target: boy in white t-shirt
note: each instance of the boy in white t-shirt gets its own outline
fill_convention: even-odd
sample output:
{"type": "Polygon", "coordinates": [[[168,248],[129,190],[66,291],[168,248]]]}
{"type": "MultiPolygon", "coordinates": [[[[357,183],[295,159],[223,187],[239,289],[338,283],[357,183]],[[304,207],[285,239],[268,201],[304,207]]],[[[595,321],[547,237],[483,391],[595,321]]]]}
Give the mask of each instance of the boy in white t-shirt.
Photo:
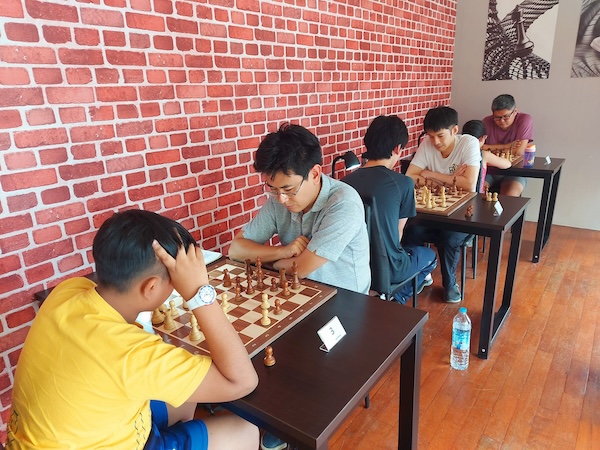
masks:
{"type": "MultiPolygon", "coordinates": [[[[425,179],[443,183],[450,187],[456,181],[457,188],[469,191],[475,191],[480,168],[481,157],[478,140],[471,135],[458,135],[458,113],[450,107],[441,106],[429,110],[424,119],[424,129],[427,134],[420,145],[408,169],[406,174],[421,185],[425,184],[425,179]]],[[[404,238],[403,245],[421,245],[425,242],[433,242],[438,249],[443,285],[445,292],[445,302],[456,303],[462,300],[460,291],[455,275],[460,255],[460,247],[468,236],[464,233],[448,231],[442,229],[416,226],[410,226],[410,220],[404,238]]]]}

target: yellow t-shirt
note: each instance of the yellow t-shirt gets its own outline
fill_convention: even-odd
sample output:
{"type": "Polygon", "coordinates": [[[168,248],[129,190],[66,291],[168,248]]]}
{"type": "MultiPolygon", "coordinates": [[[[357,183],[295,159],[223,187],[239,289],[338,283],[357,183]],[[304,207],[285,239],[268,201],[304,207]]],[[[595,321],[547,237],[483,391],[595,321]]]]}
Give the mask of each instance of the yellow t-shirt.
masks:
{"type": "Polygon", "coordinates": [[[74,278],[58,285],[43,304],[31,327],[18,361],[12,395],[12,410],[8,425],[7,449],[59,448],[64,449],[143,449],[151,428],[149,400],[161,400],[177,407],[184,403],[198,386],[208,371],[211,361],[209,357],[195,355],[162,341],[160,337],[146,332],[135,325],[130,324],[97,293],[93,282],[85,278],[74,278]]]}

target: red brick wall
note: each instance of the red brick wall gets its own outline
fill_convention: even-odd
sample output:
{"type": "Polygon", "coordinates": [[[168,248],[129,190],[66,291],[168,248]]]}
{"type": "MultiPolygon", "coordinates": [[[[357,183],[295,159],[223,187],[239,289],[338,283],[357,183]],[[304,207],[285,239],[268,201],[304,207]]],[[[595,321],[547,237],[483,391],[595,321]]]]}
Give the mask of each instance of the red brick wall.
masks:
{"type": "Polygon", "coordinates": [[[247,0],[2,0],[0,15],[0,440],[4,441],[14,369],[22,344],[37,307],[31,295],[68,277],[91,271],[91,244],[96,228],[116,210],[133,206],[159,212],[181,221],[208,248],[226,252],[232,237],[262,202],[259,176],[251,171],[252,153],[263,136],[284,121],[303,124],[321,138],[327,174],[334,156],[349,149],[361,154],[361,137],[371,119],[380,114],[398,114],[406,120],[412,135],[407,151],[413,151],[422,118],[428,107],[449,102],[455,25],[456,0],[305,0],[269,1],[247,0]]]}

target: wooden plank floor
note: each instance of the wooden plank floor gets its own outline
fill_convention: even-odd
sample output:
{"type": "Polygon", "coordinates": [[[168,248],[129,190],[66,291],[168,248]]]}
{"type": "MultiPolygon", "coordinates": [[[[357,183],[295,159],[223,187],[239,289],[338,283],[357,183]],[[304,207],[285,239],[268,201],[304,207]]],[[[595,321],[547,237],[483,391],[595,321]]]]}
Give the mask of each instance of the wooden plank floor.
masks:
{"type": "MultiPolygon", "coordinates": [[[[538,264],[531,263],[535,224],[526,222],[511,312],[492,347],[489,360],[481,360],[476,357],[487,255],[479,253],[478,279],[471,279],[472,270],[468,269],[465,302],[452,305],[443,302],[438,268],[434,273],[435,284],[419,295],[419,308],[429,312],[429,319],[424,328],[420,410],[419,449],[600,449],[600,232],[556,226],[538,264]],[[464,372],[450,370],[449,360],[452,319],[460,306],[467,306],[473,325],[470,367],[464,372]]],[[[399,369],[397,365],[386,374],[371,393],[371,408],[358,407],[329,442],[330,450],[397,449],[399,369]]],[[[506,241],[504,251],[506,256],[509,247],[506,241]]]]}

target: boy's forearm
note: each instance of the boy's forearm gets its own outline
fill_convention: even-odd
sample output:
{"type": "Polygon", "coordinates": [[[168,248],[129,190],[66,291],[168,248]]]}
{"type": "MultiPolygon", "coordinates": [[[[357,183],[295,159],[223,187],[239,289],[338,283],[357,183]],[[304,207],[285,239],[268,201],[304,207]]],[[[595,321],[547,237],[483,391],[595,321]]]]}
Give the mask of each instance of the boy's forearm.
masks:
{"type": "Polygon", "coordinates": [[[199,328],[205,336],[207,345],[213,362],[219,371],[226,379],[235,384],[251,387],[257,376],[248,354],[238,334],[222,310],[217,300],[213,304],[197,308],[192,311],[198,321],[199,328]]]}

